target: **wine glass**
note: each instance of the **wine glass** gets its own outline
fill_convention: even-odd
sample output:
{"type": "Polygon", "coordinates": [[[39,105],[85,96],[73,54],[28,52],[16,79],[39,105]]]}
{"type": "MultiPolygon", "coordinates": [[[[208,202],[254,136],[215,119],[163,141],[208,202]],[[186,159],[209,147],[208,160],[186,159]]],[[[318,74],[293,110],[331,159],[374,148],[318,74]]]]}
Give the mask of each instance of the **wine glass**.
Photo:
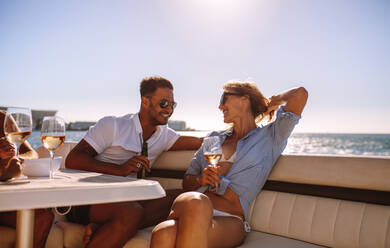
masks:
{"type": "Polygon", "coordinates": [[[47,117],[44,117],[42,122],[41,133],[41,141],[44,147],[49,151],[50,155],[50,179],[53,179],[53,174],[54,174],[52,165],[55,151],[62,145],[64,144],[65,140],[65,121],[61,117],[55,116],[51,116],[47,117]]]}
{"type": "MultiPolygon", "coordinates": [[[[205,158],[212,166],[216,167],[219,161],[222,156],[222,152],[221,141],[219,136],[208,136],[210,137],[205,137],[203,141],[203,154],[205,158]]],[[[215,187],[217,188],[219,183],[215,183],[215,187]]]]}
{"type": "Polygon", "coordinates": [[[32,121],[31,110],[27,108],[9,107],[7,110],[4,122],[4,131],[5,135],[9,142],[15,146],[15,156],[19,156],[19,149],[21,144],[31,135],[32,131],[32,121]]]}

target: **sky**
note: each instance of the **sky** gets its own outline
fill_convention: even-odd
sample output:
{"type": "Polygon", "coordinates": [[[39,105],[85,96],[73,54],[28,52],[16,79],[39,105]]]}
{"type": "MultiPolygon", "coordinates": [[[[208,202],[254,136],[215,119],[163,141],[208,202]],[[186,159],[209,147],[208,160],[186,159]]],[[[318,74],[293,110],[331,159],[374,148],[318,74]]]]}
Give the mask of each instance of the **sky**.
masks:
{"type": "Polygon", "coordinates": [[[195,0],[105,1],[1,0],[0,5],[0,85],[3,93],[0,97],[0,106],[22,106],[34,109],[55,110],[67,121],[96,121],[104,116],[111,115],[119,116],[129,113],[136,113],[140,106],[139,84],[143,77],[157,75],[165,77],[173,83],[175,100],[178,104],[171,120],[185,120],[188,126],[202,130],[221,129],[225,127],[218,106],[223,84],[229,80],[253,80],[267,98],[294,87],[303,86],[309,91],[309,99],[295,132],[360,133],[390,133],[390,1],[370,0],[195,0]]]}

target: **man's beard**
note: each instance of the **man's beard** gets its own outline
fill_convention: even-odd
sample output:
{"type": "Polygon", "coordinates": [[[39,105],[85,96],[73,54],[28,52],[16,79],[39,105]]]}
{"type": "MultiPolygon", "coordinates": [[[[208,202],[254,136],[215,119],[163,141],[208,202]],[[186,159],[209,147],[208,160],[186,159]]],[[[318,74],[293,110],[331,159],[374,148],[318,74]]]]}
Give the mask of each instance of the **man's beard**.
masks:
{"type": "Polygon", "coordinates": [[[155,116],[159,116],[159,113],[152,110],[153,111],[149,111],[149,113],[151,124],[155,126],[160,125],[166,125],[168,122],[168,120],[163,122],[159,121],[157,117],[155,116]]]}

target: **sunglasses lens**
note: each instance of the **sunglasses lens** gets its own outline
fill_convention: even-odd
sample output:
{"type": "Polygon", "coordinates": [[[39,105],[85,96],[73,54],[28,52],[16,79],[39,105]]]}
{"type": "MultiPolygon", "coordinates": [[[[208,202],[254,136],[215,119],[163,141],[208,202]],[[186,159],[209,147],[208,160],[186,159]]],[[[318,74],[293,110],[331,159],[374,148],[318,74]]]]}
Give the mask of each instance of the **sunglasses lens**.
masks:
{"type": "Polygon", "coordinates": [[[178,104],[175,102],[169,102],[168,100],[164,99],[160,101],[160,107],[163,108],[167,108],[170,104],[172,108],[173,110],[176,106],[178,104]]]}
{"type": "Polygon", "coordinates": [[[160,107],[163,108],[167,108],[169,104],[168,100],[163,99],[163,100],[160,101],[160,107]]]}
{"type": "Polygon", "coordinates": [[[225,98],[225,94],[224,92],[221,96],[220,101],[220,105],[223,105],[224,104],[226,100],[225,98]]]}

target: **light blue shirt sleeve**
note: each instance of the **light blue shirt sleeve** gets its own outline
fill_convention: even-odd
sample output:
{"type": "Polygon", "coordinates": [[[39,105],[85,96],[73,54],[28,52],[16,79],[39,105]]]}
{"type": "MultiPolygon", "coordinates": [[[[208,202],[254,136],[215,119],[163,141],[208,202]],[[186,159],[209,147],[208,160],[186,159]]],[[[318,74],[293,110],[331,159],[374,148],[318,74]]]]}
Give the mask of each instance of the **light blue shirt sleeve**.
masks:
{"type": "Polygon", "coordinates": [[[301,117],[291,112],[287,112],[285,111],[283,106],[278,109],[276,116],[277,116],[276,119],[271,125],[273,129],[274,141],[277,143],[282,143],[289,138],[295,126],[299,121],[301,117]]]}
{"type": "Polygon", "coordinates": [[[203,156],[202,145],[197,152],[195,154],[191,161],[190,166],[187,170],[185,174],[194,175],[199,175],[202,173],[203,169],[201,162],[202,156],[203,156]]]}

